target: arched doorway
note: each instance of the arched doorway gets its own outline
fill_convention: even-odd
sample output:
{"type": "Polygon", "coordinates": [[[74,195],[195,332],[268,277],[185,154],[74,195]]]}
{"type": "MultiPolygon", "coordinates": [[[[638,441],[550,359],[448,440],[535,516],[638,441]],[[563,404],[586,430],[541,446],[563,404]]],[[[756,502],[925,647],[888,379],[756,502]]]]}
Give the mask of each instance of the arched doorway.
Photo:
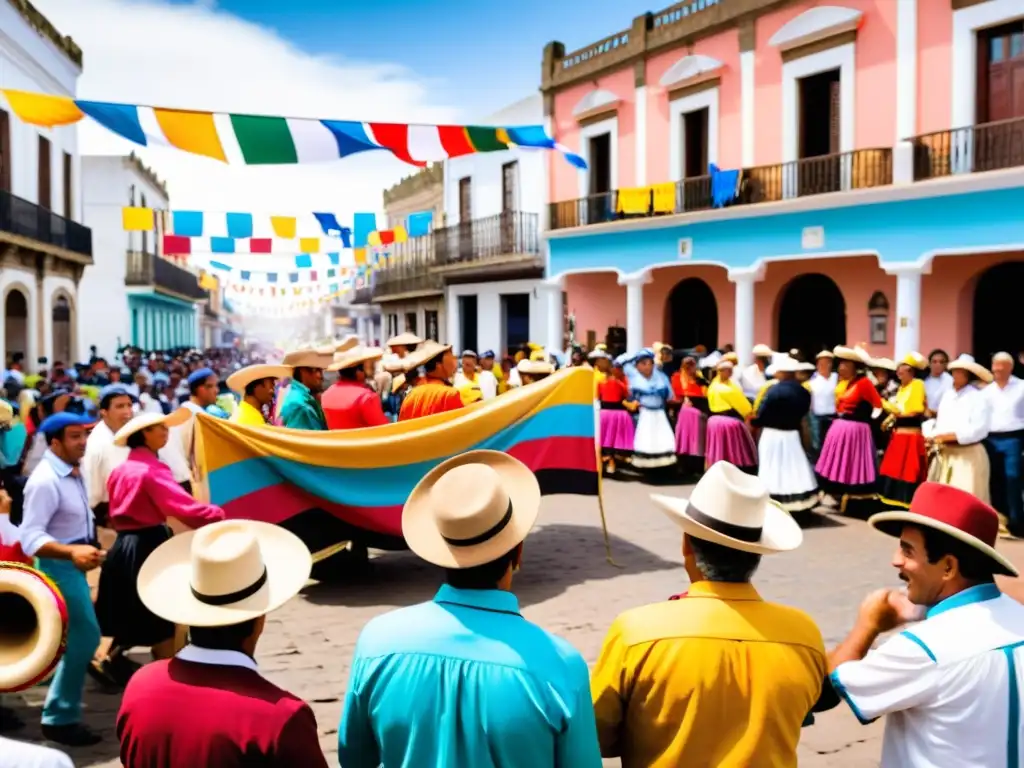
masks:
{"type": "Polygon", "coordinates": [[[72,310],[68,297],[62,294],[56,294],[53,299],[51,312],[52,324],[53,361],[73,365],[72,354],[73,341],[72,336],[72,310]]]}
{"type": "Polygon", "coordinates": [[[783,290],[779,303],[778,320],[777,349],[781,351],[796,349],[809,358],[813,358],[819,351],[846,344],[846,319],[845,300],[837,284],[828,276],[812,272],[793,279],[783,290]]]}
{"type": "Polygon", "coordinates": [[[8,366],[17,358],[23,359],[28,356],[28,348],[29,332],[28,321],[29,317],[27,296],[23,291],[17,288],[9,288],[4,303],[5,329],[5,347],[8,366]]]}
{"type": "Polygon", "coordinates": [[[699,278],[686,278],[678,283],[669,294],[667,301],[669,340],[675,349],[690,349],[700,344],[710,351],[718,347],[718,309],[714,294],[706,282],[699,278]]]}
{"type": "Polygon", "coordinates": [[[1024,282],[1024,261],[1001,263],[990,268],[977,279],[974,291],[973,316],[972,353],[979,362],[987,367],[990,363],[992,355],[1000,351],[1007,351],[1016,358],[1024,349],[1024,324],[1006,320],[1013,315],[1013,309],[1020,300],[1020,287],[1024,282]]]}

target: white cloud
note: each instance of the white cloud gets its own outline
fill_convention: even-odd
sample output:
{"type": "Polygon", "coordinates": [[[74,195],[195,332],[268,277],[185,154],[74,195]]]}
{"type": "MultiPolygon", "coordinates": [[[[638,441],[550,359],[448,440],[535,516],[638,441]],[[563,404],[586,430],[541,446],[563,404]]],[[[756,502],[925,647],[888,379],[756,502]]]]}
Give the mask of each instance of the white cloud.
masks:
{"type": "MultiPolygon", "coordinates": [[[[173,5],[154,0],[33,0],[63,34],[71,35],[84,51],[84,70],[77,93],[80,98],[162,106],[301,117],[413,122],[459,122],[460,110],[431,102],[428,83],[402,67],[387,63],[349,61],[339,56],[309,56],[273,31],[216,9],[216,0],[198,0],[192,5],[173,5]]],[[[381,191],[414,170],[381,150],[326,164],[295,166],[236,167],[169,149],[141,149],[85,119],[80,125],[80,147],[83,154],[125,154],[134,149],[168,182],[173,207],[183,209],[287,214],[329,210],[346,222],[355,211],[381,211],[381,191]]]]}

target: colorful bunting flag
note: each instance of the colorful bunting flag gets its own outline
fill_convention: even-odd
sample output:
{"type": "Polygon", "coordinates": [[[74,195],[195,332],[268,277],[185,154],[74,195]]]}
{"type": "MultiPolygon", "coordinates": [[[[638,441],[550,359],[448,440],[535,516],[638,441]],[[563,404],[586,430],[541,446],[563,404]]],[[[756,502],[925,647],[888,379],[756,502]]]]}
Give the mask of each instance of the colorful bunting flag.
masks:
{"type": "Polygon", "coordinates": [[[312,257],[308,254],[300,254],[295,257],[295,266],[299,268],[308,268],[312,266],[312,257]]]}
{"type": "Polygon", "coordinates": [[[355,248],[365,248],[369,243],[369,238],[370,234],[377,230],[375,213],[355,213],[353,218],[354,226],[354,239],[353,244],[355,248]]]}
{"type": "Polygon", "coordinates": [[[280,238],[285,239],[295,239],[297,231],[297,221],[295,217],[279,216],[273,216],[271,219],[271,224],[275,235],[280,238]]]}
{"type": "Polygon", "coordinates": [[[173,234],[177,236],[188,237],[202,237],[203,233],[203,213],[192,211],[174,211],[172,214],[172,222],[173,234]]]}
{"type": "Polygon", "coordinates": [[[191,246],[191,238],[173,235],[164,235],[163,240],[163,253],[166,255],[185,255],[190,254],[191,246]]]}
{"type": "Polygon", "coordinates": [[[299,238],[299,250],[305,254],[318,253],[320,249],[320,242],[319,238],[299,238]]]}
{"type": "Polygon", "coordinates": [[[313,215],[319,223],[323,231],[324,235],[330,236],[335,232],[342,232],[343,228],[339,223],[334,213],[318,213],[314,212],[313,215]]]}
{"type": "Polygon", "coordinates": [[[151,231],[155,229],[155,218],[153,209],[136,207],[126,207],[122,209],[123,227],[124,231],[151,231]]]}
{"type": "Polygon", "coordinates": [[[432,211],[425,211],[411,214],[407,218],[407,228],[409,237],[418,237],[427,235],[431,230],[433,215],[432,211]]]}
{"type": "Polygon", "coordinates": [[[223,254],[231,254],[235,253],[235,241],[233,238],[225,237],[212,237],[210,240],[210,248],[212,253],[223,254]]]}
{"type": "Polygon", "coordinates": [[[226,217],[227,231],[228,237],[235,239],[246,239],[253,237],[253,218],[252,214],[246,213],[227,213],[226,217]]]}
{"type": "Polygon", "coordinates": [[[253,238],[249,241],[250,245],[249,252],[253,254],[268,254],[272,253],[273,240],[269,238],[253,238]]]}

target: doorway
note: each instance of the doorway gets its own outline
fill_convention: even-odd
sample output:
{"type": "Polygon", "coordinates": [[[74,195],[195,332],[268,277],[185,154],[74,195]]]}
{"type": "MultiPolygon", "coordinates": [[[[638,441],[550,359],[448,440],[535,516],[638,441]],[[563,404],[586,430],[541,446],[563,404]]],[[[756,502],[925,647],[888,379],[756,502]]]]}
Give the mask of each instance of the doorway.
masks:
{"type": "Polygon", "coordinates": [[[503,325],[505,330],[504,339],[504,349],[499,352],[503,354],[507,350],[514,350],[530,342],[530,294],[508,294],[501,296],[502,303],[503,325]]]}
{"type": "Polygon", "coordinates": [[[1024,165],[1024,19],[979,33],[977,42],[978,58],[976,90],[976,127],[974,138],[974,171],[983,171],[1024,165]]]}
{"type": "Polygon", "coordinates": [[[9,290],[5,302],[5,347],[8,365],[18,354],[23,358],[28,358],[28,338],[29,334],[28,321],[29,314],[26,294],[15,287],[9,290]]]}
{"type": "Polygon", "coordinates": [[[668,296],[667,305],[669,336],[670,342],[675,349],[691,349],[700,344],[710,351],[718,347],[718,314],[717,303],[713,292],[706,282],[699,278],[686,278],[676,284],[668,296]]]}
{"type": "Polygon", "coordinates": [[[703,108],[682,115],[683,125],[684,161],[683,178],[687,179],[709,175],[708,154],[709,108],[703,108]]]}
{"type": "MultiPolygon", "coordinates": [[[[1020,299],[1019,290],[1024,280],[1024,261],[1002,263],[991,267],[978,278],[974,290],[973,315],[972,353],[977,361],[985,367],[990,365],[992,355],[1000,351],[1008,352],[1016,358],[1024,349],[1024,324],[1006,321],[1013,308],[1020,299]]],[[[1016,367],[1019,375],[1021,366],[1018,360],[1016,367]]]]}
{"type": "Polygon", "coordinates": [[[778,319],[777,349],[784,352],[795,348],[807,359],[813,359],[818,352],[846,344],[846,312],[843,294],[835,282],[827,276],[819,273],[800,275],[784,288],[779,302],[778,319]]]}
{"type": "Polygon", "coordinates": [[[474,294],[458,296],[459,310],[459,329],[461,345],[458,352],[469,349],[475,351],[478,343],[478,296],[474,294]]]}
{"type": "Polygon", "coordinates": [[[501,254],[507,254],[516,253],[518,240],[516,236],[518,199],[518,164],[516,160],[502,165],[502,191],[501,234],[501,254]]]}
{"type": "Polygon", "coordinates": [[[798,152],[799,161],[798,196],[813,195],[837,191],[841,189],[840,172],[840,69],[835,69],[799,79],[798,152]]]}
{"type": "Polygon", "coordinates": [[[51,313],[52,327],[53,359],[69,365],[73,362],[72,351],[73,342],[72,335],[72,310],[68,298],[62,295],[56,295],[54,299],[51,313]]]}
{"type": "Polygon", "coordinates": [[[590,169],[588,175],[588,207],[586,223],[590,224],[610,220],[613,214],[611,182],[611,133],[605,133],[589,139],[588,148],[588,161],[590,169]]]}
{"type": "Polygon", "coordinates": [[[458,240],[458,261],[467,261],[472,259],[473,247],[472,200],[472,180],[470,176],[459,180],[459,217],[458,240]]]}

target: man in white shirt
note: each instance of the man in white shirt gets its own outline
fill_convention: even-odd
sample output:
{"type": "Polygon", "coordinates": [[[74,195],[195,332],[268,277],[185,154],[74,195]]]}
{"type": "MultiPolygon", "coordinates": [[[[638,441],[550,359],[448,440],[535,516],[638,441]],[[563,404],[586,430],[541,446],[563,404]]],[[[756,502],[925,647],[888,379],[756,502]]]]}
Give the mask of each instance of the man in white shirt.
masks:
{"type": "Polygon", "coordinates": [[[1011,355],[1005,352],[999,352],[992,358],[992,373],[994,382],[981,391],[991,406],[990,429],[985,445],[988,450],[991,469],[990,485],[992,504],[1000,514],[1010,535],[1024,538],[1024,489],[1021,482],[1022,452],[1024,448],[1024,381],[1012,375],[1014,361],[1011,355]]]}
{"type": "Polygon", "coordinates": [[[934,416],[937,412],[943,396],[953,388],[952,376],[946,370],[949,363],[949,356],[943,349],[934,349],[929,356],[929,374],[924,381],[926,392],[928,416],[934,416]]]}
{"type": "Polygon", "coordinates": [[[834,354],[830,351],[821,351],[817,356],[815,363],[816,370],[809,380],[809,386],[812,396],[809,417],[811,432],[812,455],[816,457],[820,452],[829,425],[834,418],[836,411],[835,391],[839,376],[833,370],[834,354]]]}
{"type": "Polygon", "coordinates": [[[739,382],[745,396],[753,402],[766,382],[765,370],[774,354],[773,350],[765,344],[758,344],[753,348],[754,362],[748,366],[740,373],[739,382]]]}
{"type": "Polygon", "coordinates": [[[887,715],[880,768],[1014,766],[1021,764],[1020,678],[1024,665],[1024,606],[1000,592],[993,578],[997,575],[1018,576],[1016,568],[994,548],[998,532],[997,512],[966,491],[926,481],[916,492],[909,509],[884,512],[869,518],[869,525],[900,540],[892,563],[907,586],[905,593],[885,588],[870,595],[862,604],[857,622],[847,638],[830,653],[831,683],[863,724],[887,715]],[[872,650],[878,635],[912,621],[920,621],[872,650]]]}

